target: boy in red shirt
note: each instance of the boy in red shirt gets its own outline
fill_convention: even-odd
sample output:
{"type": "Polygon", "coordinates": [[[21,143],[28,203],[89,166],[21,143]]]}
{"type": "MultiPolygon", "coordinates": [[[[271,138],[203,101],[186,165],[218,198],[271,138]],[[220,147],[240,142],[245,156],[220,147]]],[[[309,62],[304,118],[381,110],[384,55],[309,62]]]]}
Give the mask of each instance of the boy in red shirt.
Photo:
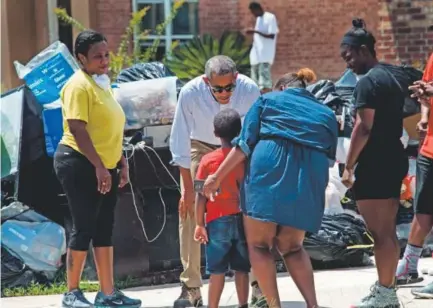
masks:
{"type": "MultiPolygon", "coordinates": [[[[243,219],[240,208],[239,190],[244,174],[244,165],[240,164],[225,179],[221,184],[220,192],[213,200],[209,200],[203,195],[199,193],[196,198],[196,226],[194,238],[205,245],[206,257],[206,270],[210,274],[209,297],[208,307],[213,308],[219,307],[220,298],[224,287],[225,275],[229,268],[235,271],[235,283],[240,307],[248,307],[249,277],[250,265],[247,246],[243,226],[243,219]]],[[[241,120],[239,115],[234,109],[225,109],[217,114],[214,119],[214,133],[221,141],[221,147],[203,157],[200,163],[196,177],[197,180],[204,180],[216,171],[232,148],[231,142],[241,131],[241,120]]]]}

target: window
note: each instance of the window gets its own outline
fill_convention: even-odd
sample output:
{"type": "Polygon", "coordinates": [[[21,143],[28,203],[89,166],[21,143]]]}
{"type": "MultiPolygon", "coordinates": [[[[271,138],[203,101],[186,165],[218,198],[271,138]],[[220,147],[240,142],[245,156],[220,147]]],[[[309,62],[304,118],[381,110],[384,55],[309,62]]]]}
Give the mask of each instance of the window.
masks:
{"type": "Polygon", "coordinates": [[[156,26],[160,24],[170,16],[173,0],[133,0],[133,11],[137,11],[149,5],[149,10],[143,19],[141,26],[141,31],[150,30],[150,34],[146,39],[141,41],[140,43],[142,47],[150,46],[155,39],[161,38],[159,51],[157,57],[162,57],[161,51],[165,49],[165,53],[170,52],[172,41],[183,41],[191,39],[198,34],[198,0],[186,0],[183,6],[179,9],[177,14],[170,25],[166,26],[165,33],[164,33],[158,37],[155,32],[156,26]]]}

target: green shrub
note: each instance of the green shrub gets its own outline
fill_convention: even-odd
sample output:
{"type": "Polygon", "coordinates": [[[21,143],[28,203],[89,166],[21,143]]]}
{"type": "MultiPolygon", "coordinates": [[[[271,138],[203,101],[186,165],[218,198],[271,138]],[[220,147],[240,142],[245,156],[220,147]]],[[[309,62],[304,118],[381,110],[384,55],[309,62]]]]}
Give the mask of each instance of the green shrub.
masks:
{"type": "Polygon", "coordinates": [[[210,34],[205,34],[201,37],[197,37],[173,49],[170,55],[164,62],[174,74],[180,79],[184,81],[188,81],[205,73],[205,62],[210,58],[217,55],[225,55],[233,59],[237,66],[239,72],[248,75],[250,70],[249,55],[251,47],[247,42],[245,37],[239,32],[233,32],[227,31],[222,34],[221,39],[214,39],[210,34]]]}

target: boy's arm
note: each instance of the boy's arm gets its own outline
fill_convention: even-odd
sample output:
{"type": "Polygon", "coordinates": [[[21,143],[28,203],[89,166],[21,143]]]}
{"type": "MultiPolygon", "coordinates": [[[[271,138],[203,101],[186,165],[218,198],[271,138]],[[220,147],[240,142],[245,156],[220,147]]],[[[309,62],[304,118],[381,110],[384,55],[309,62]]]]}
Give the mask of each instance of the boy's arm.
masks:
{"type": "MultiPolygon", "coordinates": [[[[199,226],[204,226],[205,224],[205,211],[207,199],[204,195],[200,193],[196,193],[195,204],[195,209],[196,225],[199,226]]],[[[197,171],[196,178],[198,180],[206,180],[208,173],[206,166],[206,157],[203,157],[200,163],[197,171]]]]}
{"type": "Polygon", "coordinates": [[[197,193],[196,196],[195,204],[196,222],[196,226],[199,226],[204,227],[205,225],[205,210],[207,199],[205,196],[200,193],[197,193]]]}

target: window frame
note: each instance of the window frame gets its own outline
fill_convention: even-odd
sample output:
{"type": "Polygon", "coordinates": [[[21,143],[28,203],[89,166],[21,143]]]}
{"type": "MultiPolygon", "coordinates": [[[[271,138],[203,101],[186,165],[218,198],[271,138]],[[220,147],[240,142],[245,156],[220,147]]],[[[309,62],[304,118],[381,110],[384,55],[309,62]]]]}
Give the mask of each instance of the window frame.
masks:
{"type": "MultiPolygon", "coordinates": [[[[153,41],[159,38],[165,47],[165,51],[166,55],[170,53],[173,40],[186,40],[193,39],[195,35],[193,34],[173,34],[172,23],[169,23],[165,29],[164,35],[148,35],[146,40],[153,41]]],[[[172,0],[132,0],[132,8],[133,12],[137,12],[140,4],[148,5],[155,4],[164,4],[164,21],[170,16],[172,5],[172,0]]],[[[135,43],[141,46],[148,46],[149,42],[142,42],[138,41],[138,31],[135,31],[134,36],[135,43]]],[[[185,3],[198,3],[200,0],[186,0],[185,3]]]]}

